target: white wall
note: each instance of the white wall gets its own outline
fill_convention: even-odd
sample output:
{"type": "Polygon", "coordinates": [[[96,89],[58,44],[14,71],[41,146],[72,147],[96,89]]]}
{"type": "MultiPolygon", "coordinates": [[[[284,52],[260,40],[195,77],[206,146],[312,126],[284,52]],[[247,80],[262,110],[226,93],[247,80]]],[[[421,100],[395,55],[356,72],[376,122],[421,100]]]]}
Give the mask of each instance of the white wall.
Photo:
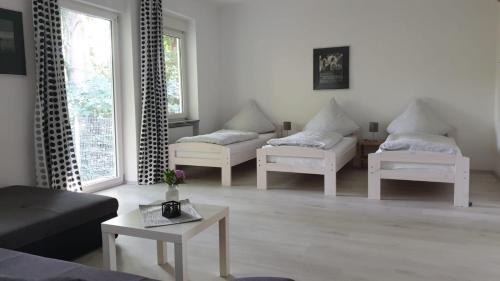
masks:
{"type": "Polygon", "coordinates": [[[497,82],[495,106],[495,115],[496,131],[497,157],[496,172],[499,177],[500,175],[500,3],[498,3],[497,6],[497,45],[497,49],[496,53],[497,55],[496,60],[497,64],[496,78],[497,82]]]}
{"type": "Polygon", "coordinates": [[[200,132],[203,133],[209,132],[219,128],[221,122],[219,113],[220,109],[219,98],[220,100],[219,65],[219,41],[217,13],[217,5],[210,1],[190,0],[163,0],[163,6],[166,16],[170,13],[176,14],[189,19],[193,25],[186,39],[191,41],[189,44],[196,47],[189,50],[188,65],[190,74],[189,89],[190,95],[193,99],[189,107],[194,118],[200,118],[200,132]]]}
{"type": "Polygon", "coordinates": [[[17,184],[28,185],[34,184],[33,118],[34,102],[34,48],[32,22],[31,0],[0,0],[0,8],[19,11],[23,13],[24,42],[25,46],[27,72],[27,76],[0,74],[0,187],[17,184]]]}
{"type": "Polygon", "coordinates": [[[495,1],[489,0],[459,1],[449,0],[255,0],[225,5],[219,11],[221,78],[222,99],[223,105],[221,113],[223,119],[229,118],[248,99],[253,97],[278,124],[288,119],[301,127],[333,96],[366,132],[368,121],[380,121],[382,129],[404,109],[412,97],[424,97],[442,117],[457,128],[457,139],[465,154],[471,157],[472,167],[478,169],[493,170],[495,165],[494,101],[495,83],[495,25],[496,16],[495,1]],[[312,48],[338,46],[351,45],[351,90],[312,91],[312,48]]]}

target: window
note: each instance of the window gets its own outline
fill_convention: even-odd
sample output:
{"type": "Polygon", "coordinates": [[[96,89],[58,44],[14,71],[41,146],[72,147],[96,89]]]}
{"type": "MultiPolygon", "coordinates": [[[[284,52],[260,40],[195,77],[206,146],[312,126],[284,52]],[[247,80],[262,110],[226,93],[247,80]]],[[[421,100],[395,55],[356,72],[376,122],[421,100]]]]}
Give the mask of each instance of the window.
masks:
{"type": "Polygon", "coordinates": [[[77,157],[84,191],[88,192],[122,183],[123,178],[119,168],[117,133],[117,119],[115,90],[116,80],[114,61],[114,37],[116,22],[116,15],[112,13],[69,1],[65,1],[61,11],[61,17],[63,52],[65,60],[65,73],[69,115],[76,147],[77,157]]]}
{"type": "Polygon", "coordinates": [[[168,30],[164,32],[163,41],[165,52],[165,63],[167,86],[167,96],[169,117],[174,118],[187,118],[186,103],[186,89],[184,81],[185,79],[184,47],[184,33],[172,30],[168,30]]]}

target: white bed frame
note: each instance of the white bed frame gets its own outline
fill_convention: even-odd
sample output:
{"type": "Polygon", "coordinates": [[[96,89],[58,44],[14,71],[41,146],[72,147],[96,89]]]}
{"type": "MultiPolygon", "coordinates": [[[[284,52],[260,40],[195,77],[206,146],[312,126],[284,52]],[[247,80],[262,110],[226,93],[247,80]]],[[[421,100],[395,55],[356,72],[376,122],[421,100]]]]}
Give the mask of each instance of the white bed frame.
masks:
{"type": "Polygon", "coordinates": [[[379,200],[381,199],[381,179],[401,180],[435,182],[454,183],[454,206],[461,207],[469,207],[469,158],[458,155],[449,155],[440,153],[426,152],[392,151],[387,151],[383,152],[369,154],[369,159],[368,166],[369,171],[368,180],[368,198],[379,200]],[[453,171],[448,171],[421,169],[382,169],[382,162],[387,162],[427,164],[434,164],[449,165],[454,167],[453,171]]]}
{"type": "Polygon", "coordinates": [[[324,194],[336,196],[336,173],[356,156],[357,150],[356,144],[339,156],[332,150],[326,150],[302,147],[294,146],[278,146],[262,148],[257,150],[257,189],[264,190],[268,189],[267,176],[268,172],[278,172],[299,173],[324,175],[324,194]],[[309,166],[291,165],[267,162],[268,156],[297,157],[324,160],[324,166],[309,166]],[[337,157],[341,157],[338,167],[336,162],[337,157]]]}
{"type": "Polygon", "coordinates": [[[231,168],[234,166],[250,160],[255,159],[256,155],[255,149],[248,150],[238,153],[231,153],[231,148],[222,145],[203,143],[177,143],[169,145],[169,169],[176,169],[177,165],[199,166],[204,167],[214,167],[221,168],[221,178],[222,186],[231,186],[232,177],[231,174],[231,168]],[[182,152],[182,151],[186,152],[203,154],[204,153],[209,153],[217,155],[217,158],[210,159],[199,157],[182,157],[178,156],[178,152],[182,152]]]}

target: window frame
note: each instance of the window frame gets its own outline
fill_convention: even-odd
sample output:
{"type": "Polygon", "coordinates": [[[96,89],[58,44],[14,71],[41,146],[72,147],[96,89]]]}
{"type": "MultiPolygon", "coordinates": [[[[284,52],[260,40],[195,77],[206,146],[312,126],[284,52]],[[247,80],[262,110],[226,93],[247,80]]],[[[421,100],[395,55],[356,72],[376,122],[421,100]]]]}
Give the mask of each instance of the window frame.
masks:
{"type": "Polygon", "coordinates": [[[123,152],[123,123],[122,104],[121,87],[122,83],[120,73],[120,64],[119,35],[119,14],[113,11],[107,9],[92,5],[73,0],[61,0],[60,5],[61,9],[65,9],[84,14],[93,17],[109,20],[111,24],[112,64],[113,70],[113,107],[114,117],[113,115],[115,130],[114,129],[115,149],[115,161],[116,177],[90,181],[85,185],[82,184],[83,192],[88,193],[92,193],[120,185],[124,183],[123,152]]]}
{"type": "Polygon", "coordinates": [[[187,119],[189,114],[187,105],[188,103],[187,75],[187,63],[186,58],[187,48],[185,32],[178,30],[170,28],[163,28],[163,35],[179,38],[180,62],[180,73],[181,75],[180,80],[181,94],[182,112],[177,114],[168,114],[168,118],[171,120],[187,119]]]}

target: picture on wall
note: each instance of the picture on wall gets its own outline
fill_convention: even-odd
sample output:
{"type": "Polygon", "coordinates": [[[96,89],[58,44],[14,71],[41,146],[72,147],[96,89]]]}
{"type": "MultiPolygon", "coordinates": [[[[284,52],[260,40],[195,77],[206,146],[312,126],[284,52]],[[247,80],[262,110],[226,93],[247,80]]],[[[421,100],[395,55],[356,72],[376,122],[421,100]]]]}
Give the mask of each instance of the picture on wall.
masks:
{"type": "Polygon", "coordinates": [[[20,12],[3,9],[0,8],[0,74],[9,74],[24,75],[26,74],[25,55],[23,34],[22,13],[20,12]]]}
{"type": "Polygon", "coordinates": [[[349,89],[349,49],[348,45],[343,47],[324,48],[318,49],[314,49],[313,60],[314,58],[314,90],[333,89],[349,89]]]}

